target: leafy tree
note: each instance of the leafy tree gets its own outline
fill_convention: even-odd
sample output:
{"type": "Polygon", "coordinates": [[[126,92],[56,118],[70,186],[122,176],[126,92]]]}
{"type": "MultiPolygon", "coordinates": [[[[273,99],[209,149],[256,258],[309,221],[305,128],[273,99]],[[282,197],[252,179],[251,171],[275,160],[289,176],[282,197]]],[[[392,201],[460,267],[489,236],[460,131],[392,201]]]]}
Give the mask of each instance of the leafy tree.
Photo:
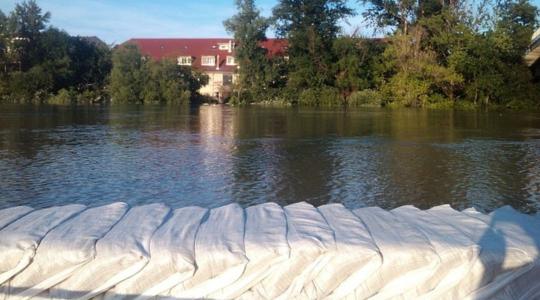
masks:
{"type": "Polygon", "coordinates": [[[332,86],[334,80],[332,65],[335,58],[332,47],[340,29],[338,23],[343,18],[353,15],[353,11],[347,6],[345,0],[281,0],[274,9],[273,13],[278,34],[288,39],[289,43],[288,55],[289,61],[288,88],[293,94],[305,88],[319,89],[325,86],[332,86]]]}
{"type": "Polygon", "coordinates": [[[13,55],[12,57],[19,66],[19,70],[24,71],[28,69],[39,61],[39,53],[37,52],[40,34],[45,30],[50,19],[50,12],[43,13],[41,9],[34,0],[29,0],[17,4],[11,13],[8,20],[8,30],[9,34],[8,38],[13,55]]]}
{"type": "Polygon", "coordinates": [[[239,102],[248,102],[262,98],[269,87],[269,82],[267,79],[267,74],[270,62],[267,56],[267,51],[262,47],[261,43],[266,40],[266,32],[269,26],[269,20],[261,16],[253,0],[236,0],[236,5],[238,10],[237,14],[224,22],[226,30],[233,35],[236,42],[235,55],[239,65],[238,76],[236,87],[239,102]]]}
{"type": "Polygon", "coordinates": [[[127,44],[116,49],[113,54],[113,67],[111,72],[110,91],[113,102],[145,103],[156,102],[188,102],[191,97],[196,94],[198,89],[202,86],[207,84],[208,80],[207,76],[197,72],[193,72],[190,68],[179,66],[172,60],[168,60],[154,61],[146,57],[142,56],[137,46],[131,44],[127,44]]]}
{"type": "Polygon", "coordinates": [[[376,69],[384,47],[379,41],[362,38],[352,37],[340,37],[335,40],[333,50],[338,60],[334,63],[335,81],[335,85],[339,90],[343,100],[347,100],[350,95],[357,91],[362,90],[375,88],[376,80],[376,69]]]}
{"type": "Polygon", "coordinates": [[[113,102],[139,102],[143,101],[144,97],[141,97],[143,84],[144,80],[143,75],[142,68],[144,64],[143,57],[136,46],[128,44],[113,51],[112,61],[113,67],[111,72],[110,89],[111,97],[113,102]]]}
{"type": "Polygon", "coordinates": [[[384,54],[384,59],[387,63],[386,68],[392,75],[382,87],[390,102],[396,103],[400,103],[407,106],[423,106],[427,104],[430,99],[438,99],[443,96],[450,100],[454,99],[455,91],[456,87],[460,85],[463,80],[462,76],[453,69],[442,65],[437,62],[436,56],[435,52],[422,47],[422,41],[425,36],[425,31],[420,27],[414,27],[407,35],[403,34],[396,35],[387,49],[384,54]]]}

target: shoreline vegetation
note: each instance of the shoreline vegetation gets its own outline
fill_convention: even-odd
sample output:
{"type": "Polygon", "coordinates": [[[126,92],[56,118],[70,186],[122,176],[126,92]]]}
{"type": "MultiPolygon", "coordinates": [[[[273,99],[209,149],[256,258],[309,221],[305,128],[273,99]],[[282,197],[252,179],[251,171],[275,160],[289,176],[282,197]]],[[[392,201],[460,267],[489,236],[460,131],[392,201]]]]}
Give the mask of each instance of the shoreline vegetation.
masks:
{"type": "MultiPolygon", "coordinates": [[[[261,16],[254,0],[236,0],[237,13],[224,22],[224,26],[237,42],[236,57],[239,67],[229,103],[235,105],[253,104],[278,106],[355,107],[369,106],[468,109],[485,108],[527,110],[540,110],[540,84],[523,60],[534,31],[538,26],[538,9],[528,0],[471,1],[437,0],[414,1],[406,0],[360,0],[366,9],[362,15],[370,25],[385,35],[378,38],[368,38],[355,33],[345,36],[338,23],[358,13],[351,9],[346,0],[279,0],[270,18],[261,16]],[[270,30],[288,42],[287,56],[271,57],[261,45],[270,30]]],[[[163,103],[182,104],[212,101],[196,92],[209,81],[207,76],[190,67],[178,66],[174,60],[155,61],[142,55],[136,46],[127,44],[112,47],[93,37],[71,36],[65,32],[49,25],[50,13],[42,11],[34,0],[20,2],[7,16],[0,10],[0,102],[9,103],[25,102],[59,104],[82,103],[163,103]]]]}

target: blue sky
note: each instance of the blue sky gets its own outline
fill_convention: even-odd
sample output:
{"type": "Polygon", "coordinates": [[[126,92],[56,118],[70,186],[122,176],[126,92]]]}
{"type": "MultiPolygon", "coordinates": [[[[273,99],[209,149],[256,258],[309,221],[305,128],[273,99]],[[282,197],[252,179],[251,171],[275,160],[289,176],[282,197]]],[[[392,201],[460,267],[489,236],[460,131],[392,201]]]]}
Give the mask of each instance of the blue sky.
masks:
{"type": "MultiPolygon", "coordinates": [[[[52,14],[51,24],[64,30],[73,35],[96,35],[108,43],[120,43],[132,37],[221,37],[228,36],[223,27],[222,22],[235,13],[234,0],[37,0],[38,5],[52,14]]],[[[256,2],[265,15],[269,15],[278,0],[261,0],[256,2]]],[[[0,0],[0,9],[5,13],[10,12],[18,0],[0,0]]],[[[350,20],[351,26],[346,25],[345,30],[351,31],[363,22],[358,15],[350,20]]],[[[350,2],[352,6],[359,7],[354,0],[350,2]]]]}
{"type": "MultiPolygon", "coordinates": [[[[223,21],[235,13],[234,0],[37,0],[38,4],[46,11],[50,11],[52,15],[51,24],[65,30],[72,35],[97,36],[109,43],[120,43],[132,37],[223,37],[227,35],[222,25],[223,21]]],[[[356,27],[365,28],[364,19],[359,15],[348,20],[349,25],[343,23],[345,32],[352,32],[356,27]]],[[[264,14],[268,16],[278,0],[260,0],[256,2],[264,14]]],[[[0,0],[0,9],[6,13],[12,10],[17,0],[0,0]]],[[[349,0],[351,6],[361,12],[362,8],[355,0],[349,0]]],[[[540,7],[540,0],[532,0],[536,5],[540,7]]],[[[363,30],[363,34],[371,34],[371,30],[363,30]]]]}

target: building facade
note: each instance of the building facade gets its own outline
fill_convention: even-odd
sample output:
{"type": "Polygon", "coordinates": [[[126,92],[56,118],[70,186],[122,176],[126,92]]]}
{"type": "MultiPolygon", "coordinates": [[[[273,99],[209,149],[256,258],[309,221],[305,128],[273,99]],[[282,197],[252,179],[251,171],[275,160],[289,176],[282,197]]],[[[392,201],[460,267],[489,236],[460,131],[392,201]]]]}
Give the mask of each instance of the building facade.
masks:
{"type": "MultiPolygon", "coordinates": [[[[126,43],[137,45],[142,54],[156,60],[167,59],[174,59],[179,65],[191,67],[204,73],[209,76],[209,81],[207,85],[201,88],[199,92],[203,95],[215,98],[221,100],[228,97],[232,90],[232,86],[236,80],[238,66],[235,55],[236,41],[226,38],[214,38],[192,39],[177,38],[163,39],[150,39],[138,38],[129,40],[126,43]]],[[[270,39],[262,43],[263,47],[267,49],[270,56],[279,55],[284,55],[287,47],[284,40],[274,39],[270,39]]]]}

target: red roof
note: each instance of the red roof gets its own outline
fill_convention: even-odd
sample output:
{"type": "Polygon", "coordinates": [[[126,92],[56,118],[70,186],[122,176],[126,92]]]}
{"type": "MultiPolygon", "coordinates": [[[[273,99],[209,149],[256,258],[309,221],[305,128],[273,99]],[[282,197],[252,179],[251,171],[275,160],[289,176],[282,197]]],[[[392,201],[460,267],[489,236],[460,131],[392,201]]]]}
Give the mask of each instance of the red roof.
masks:
{"type": "MultiPolygon", "coordinates": [[[[206,38],[194,39],[172,38],[161,39],[135,38],[124,43],[134,44],[138,46],[142,54],[157,60],[165,58],[177,59],[180,56],[192,56],[192,66],[205,71],[217,71],[217,66],[201,66],[201,56],[212,56],[219,57],[219,71],[231,72],[235,70],[236,66],[226,65],[227,56],[234,56],[234,51],[222,50],[219,49],[219,44],[228,44],[234,40],[227,38],[206,38]]],[[[287,40],[277,39],[269,39],[263,43],[263,47],[267,49],[270,56],[282,55],[286,52],[287,44],[287,40]]]]}

